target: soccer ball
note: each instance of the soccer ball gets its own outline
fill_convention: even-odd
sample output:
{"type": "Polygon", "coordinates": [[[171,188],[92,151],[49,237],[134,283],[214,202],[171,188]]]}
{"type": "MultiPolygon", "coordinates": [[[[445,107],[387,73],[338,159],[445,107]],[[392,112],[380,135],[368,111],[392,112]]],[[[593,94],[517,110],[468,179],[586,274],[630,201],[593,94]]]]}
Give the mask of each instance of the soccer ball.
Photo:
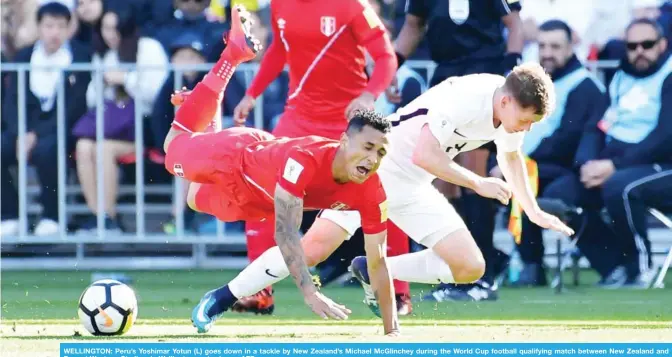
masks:
{"type": "Polygon", "coordinates": [[[108,279],[96,281],[84,290],[79,300],[78,315],[83,326],[93,335],[100,336],[121,335],[127,332],[133,325],[137,317],[138,312],[137,301],[134,291],[128,286],[118,281],[108,279]]]}

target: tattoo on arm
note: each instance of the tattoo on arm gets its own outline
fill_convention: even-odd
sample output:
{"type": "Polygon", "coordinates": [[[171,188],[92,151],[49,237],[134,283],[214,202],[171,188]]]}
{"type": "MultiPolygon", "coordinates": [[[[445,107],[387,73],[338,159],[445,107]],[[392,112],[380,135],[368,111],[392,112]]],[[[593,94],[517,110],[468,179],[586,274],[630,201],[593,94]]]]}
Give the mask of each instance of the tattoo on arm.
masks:
{"type": "Polygon", "coordinates": [[[300,242],[299,229],[302,220],[303,210],[303,199],[294,196],[278,186],[275,195],[275,240],[281,252],[290,272],[299,288],[304,294],[312,292],[314,285],[305,260],[305,255],[300,242]]]}

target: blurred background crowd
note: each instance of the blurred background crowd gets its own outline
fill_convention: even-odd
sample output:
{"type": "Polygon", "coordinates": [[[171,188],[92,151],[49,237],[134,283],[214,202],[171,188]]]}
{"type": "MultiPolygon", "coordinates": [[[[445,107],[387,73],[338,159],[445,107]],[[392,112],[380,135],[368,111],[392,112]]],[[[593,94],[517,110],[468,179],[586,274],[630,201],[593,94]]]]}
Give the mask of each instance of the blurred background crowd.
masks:
{"type": "MultiPolygon", "coordinates": [[[[667,78],[672,71],[666,39],[672,37],[672,2],[654,0],[503,0],[511,4],[520,2],[520,26],[499,26],[505,36],[515,29],[524,42],[522,61],[538,61],[552,74],[559,93],[557,116],[529,134],[524,150],[538,165],[539,194],[595,213],[594,219],[584,217],[576,224],[582,233],[580,249],[607,286],[622,285],[625,276],[639,276],[651,270],[651,244],[646,236],[650,220],[633,207],[666,206],[672,185],[671,166],[672,87],[667,78]],[[631,185],[643,176],[630,171],[646,167],[667,181],[655,187],[631,185]],[[609,147],[609,126],[620,129],[611,135],[632,145],[625,148],[609,147]],[[625,243],[607,247],[599,241],[605,236],[621,236],[625,243]],[[634,124],[616,125],[624,111],[635,113],[634,124]],[[598,68],[585,65],[596,60],[613,60],[613,66],[598,68]],[[645,254],[635,261],[622,261],[619,256],[645,254]],[[593,197],[593,188],[601,188],[602,193],[593,197]]],[[[223,47],[222,35],[227,29],[231,5],[242,4],[256,16],[255,36],[267,47],[271,34],[269,0],[2,0],[2,63],[25,63],[62,68],[79,63],[101,63],[109,67],[128,62],[152,68],[145,70],[123,69],[104,72],[102,93],[89,72],[64,70],[68,182],[80,188],[67,198],[69,207],[80,207],[68,213],[68,232],[85,234],[96,228],[96,214],[105,214],[105,230],[112,233],[134,232],[133,188],[134,182],[136,139],[134,120],[136,111],[142,114],[146,186],[172,184],[172,178],[163,168],[163,140],[175,113],[169,99],[177,80],[168,65],[202,65],[216,61],[223,47]],[[97,105],[104,105],[105,137],[103,144],[104,212],[97,212],[95,117],[97,105]]],[[[2,70],[2,198],[0,235],[16,235],[19,228],[16,178],[18,125],[19,112],[26,116],[26,152],[31,169],[28,183],[39,188],[30,192],[30,230],[36,237],[58,234],[57,133],[57,95],[61,71],[38,69],[29,71],[21,94],[16,71],[2,70]],[[27,107],[17,107],[22,94],[27,107]]],[[[521,241],[516,252],[516,284],[523,286],[546,285],[542,231],[523,219],[521,241]]],[[[176,212],[173,204],[182,197],[147,193],[147,202],[166,208],[148,220],[147,232],[175,233],[174,216],[182,215],[189,234],[210,234],[215,231],[213,219],[188,210],[176,212]]],[[[407,63],[399,73],[400,102],[381,95],[376,108],[387,115],[416,97],[430,85],[428,67],[407,63]]],[[[263,129],[272,130],[283,110],[287,95],[288,77],[282,74],[263,94],[263,129]]],[[[403,0],[369,0],[394,39],[403,27],[408,10],[403,0]]],[[[222,110],[224,127],[232,125],[232,111],[242,98],[253,73],[238,71],[226,90],[222,110]]],[[[481,226],[480,233],[492,242],[494,230],[505,228],[506,219],[495,225],[482,224],[508,208],[495,207],[467,217],[467,221],[481,226]]],[[[356,254],[358,248],[352,242],[324,269],[327,282],[343,272],[342,257],[356,254]]],[[[432,52],[432,38],[428,35],[409,59],[440,63],[432,52]]],[[[489,272],[491,282],[505,270],[510,258],[493,247],[495,271],[489,272]]],[[[179,83],[190,89],[203,77],[204,71],[189,70],[180,72],[179,83]]],[[[436,183],[457,206],[470,204],[457,189],[436,183]]],[[[482,175],[499,175],[497,167],[483,162],[482,175]]],[[[226,234],[240,232],[243,225],[228,224],[226,234]]],[[[247,125],[255,125],[252,114],[247,125]]]]}

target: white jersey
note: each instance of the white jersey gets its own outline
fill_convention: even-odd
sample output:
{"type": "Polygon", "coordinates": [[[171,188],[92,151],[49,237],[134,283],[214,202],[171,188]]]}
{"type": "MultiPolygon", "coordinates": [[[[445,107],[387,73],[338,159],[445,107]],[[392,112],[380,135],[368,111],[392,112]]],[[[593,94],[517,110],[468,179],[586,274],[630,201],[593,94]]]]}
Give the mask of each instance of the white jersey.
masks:
{"type": "Polygon", "coordinates": [[[381,170],[404,176],[411,181],[418,183],[430,182],[436,177],[412,163],[412,157],[422,127],[427,124],[443,149],[453,158],[460,152],[470,151],[494,140],[499,151],[506,152],[517,151],[523,144],[524,132],[512,134],[505,131],[502,125],[495,129],[493,121],[493,99],[496,89],[504,84],[505,78],[499,75],[483,74],[474,74],[465,76],[448,78],[421,95],[389,117],[394,126],[390,135],[390,152],[381,165],[381,170]]]}

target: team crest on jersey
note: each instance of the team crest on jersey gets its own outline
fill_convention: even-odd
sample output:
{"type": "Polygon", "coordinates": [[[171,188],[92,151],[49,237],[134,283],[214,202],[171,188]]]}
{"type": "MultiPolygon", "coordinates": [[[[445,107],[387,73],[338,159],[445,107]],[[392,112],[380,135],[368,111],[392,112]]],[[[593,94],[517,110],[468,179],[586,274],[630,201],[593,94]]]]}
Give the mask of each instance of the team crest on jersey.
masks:
{"type": "Polygon", "coordinates": [[[321,19],[321,31],[325,36],[329,37],[335,33],[336,31],[336,21],[335,17],[331,16],[322,16],[321,19]]]}
{"type": "Polygon", "coordinates": [[[348,210],[349,208],[349,206],[348,205],[341,202],[334,202],[336,203],[332,204],[330,208],[333,210],[348,210]]]}
{"type": "Polygon", "coordinates": [[[173,169],[176,176],[180,177],[184,177],[184,173],[183,168],[181,164],[176,163],[175,165],[174,163],[173,169]]]}

